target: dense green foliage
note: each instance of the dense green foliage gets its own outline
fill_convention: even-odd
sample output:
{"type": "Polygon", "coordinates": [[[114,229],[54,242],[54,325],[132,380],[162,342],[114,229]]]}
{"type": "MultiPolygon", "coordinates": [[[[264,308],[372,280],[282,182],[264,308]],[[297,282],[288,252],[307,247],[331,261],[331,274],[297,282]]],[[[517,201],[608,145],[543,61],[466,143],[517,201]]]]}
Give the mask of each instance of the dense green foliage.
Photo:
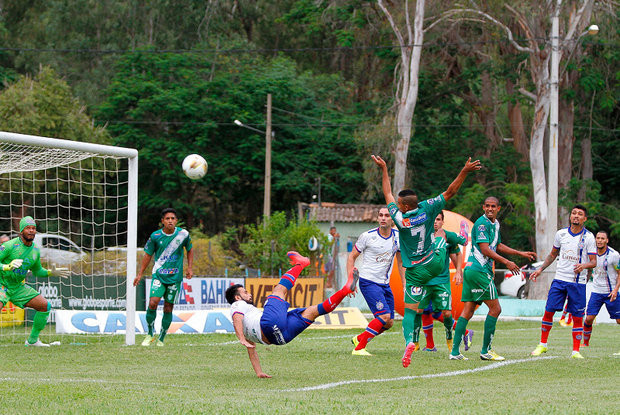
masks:
{"type": "MultiPolygon", "coordinates": [[[[188,226],[210,234],[228,232],[237,250],[249,233],[243,226],[260,222],[262,215],[264,161],[264,135],[232,124],[235,119],[264,132],[266,94],[273,95],[272,211],[295,211],[297,201],[310,201],[320,176],[322,201],[341,202],[381,202],[378,173],[367,157],[376,152],[390,160],[395,136],[393,101],[398,52],[390,25],[374,1],[251,0],[206,2],[171,0],[3,1],[0,8],[0,87],[3,91],[1,128],[22,132],[135,147],[140,150],[139,243],[143,243],[165,205],[175,205],[188,226]],[[207,177],[192,183],[180,171],[181,160],[190,152],[203,154],[211,165],[207,177]],[[54,103],[46,106],[30,104],[37,93],[54,103]],[[66,128],[68,122],[80,124],[77,130],[66,128]]],[[[479,215],[481,198],[493,193],[504,203],[500,214],[505,240],[516,248],[530,248],[534,240],[532,183],[526,154],[508,139],[512,131],[507,109],[518,102],[521,106],[524,134],[529,135],[533,116],[532,104],[517,89],[532,87],[525,56],[509,47],[503,30],[474,21],[455,21],[435,26],[425,34],[418,100],[409,155],[407,181],[423,198],[435,195],[446,188],[468,156],[482,159],[485,169],[469,178],[449,207],[473,219],[479,215]]],[[[593,212],[590,228],[614,229],[613,246],[620,234],[619,186],[618,93],[619,30],[616,25],[618,10],[595,7],[592,19],[602,28],[597,38],[581,38],[582,48],[562,66],[575,81],[562,91],[562,99],[575,106],[572,179],[561,194],[564,207],[581,199],[593,212]],[[583,177],[582,145],[587,137],[592,143],[593,178],[583,177]]],[[[518,28],[503,2],[488,2],[485,6],[519,34],[518,28]]],[[[454,2],[434,2],[426,6],[429,23],[454,2]]],[[[523,7],[540,7],[534,2],[523,7]]]]}

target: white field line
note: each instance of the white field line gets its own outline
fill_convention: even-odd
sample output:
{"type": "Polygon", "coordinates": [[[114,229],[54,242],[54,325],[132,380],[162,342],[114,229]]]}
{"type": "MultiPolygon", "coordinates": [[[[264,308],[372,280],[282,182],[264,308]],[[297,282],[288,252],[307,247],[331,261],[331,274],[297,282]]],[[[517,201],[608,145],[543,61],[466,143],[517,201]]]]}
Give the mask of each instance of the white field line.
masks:
{"type": "MultiPolygon", "coordinates": [[[[311,337],[306,338],[302,337],[299,337],[294,340],[296,342],[301,341],[324,340],[339,339],[346,338],[350,338],[353,336],[348,334],[346,335],[337,335],[331,336],[311,337]]],[[[192,343],[187,343],[183,346],[198,347],[207,347],[229,345],[239,344],[238,340],[233,341],[213,343],[204,343],[200,344],[192,343]]],[[[504,332],[515,331],[524,331],[533,330],[540,331],[540,327],[533,327],[531,328],[503,329],[496,329],[496,332],[500,331],[504,332]]],[[[382,333],[381,337],[394,335],[398,335],[402,336],[402,331],[391,331],[386,333],[382,333]]]]}
{"type": "Polygon", "coordinates": [[[368,379],[341,381],[337,382],[322,384],[300,388],[278,390],[277,392],[304,392],[318,390],[324,390],[347,385],[369,383],[383,383],[388,382],[421,379],[458,376],[495,369],[503,366],[520,363],[536,361],[556,358],[558,356],[547,356],[543,357],[512,360],[498,362],[485,366],[478,367],[473,369],[468,369],[449,372],[422,375],[406,376],[391,378],[368,379]]]}

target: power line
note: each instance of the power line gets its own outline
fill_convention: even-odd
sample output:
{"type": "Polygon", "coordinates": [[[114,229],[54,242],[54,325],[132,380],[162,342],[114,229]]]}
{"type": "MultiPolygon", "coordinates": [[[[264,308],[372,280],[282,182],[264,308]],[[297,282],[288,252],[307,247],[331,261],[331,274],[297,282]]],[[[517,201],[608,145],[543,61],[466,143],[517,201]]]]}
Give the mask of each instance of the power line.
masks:
{"type": "MultiPolygon", "coordinates": [[[[228,123],[224,122],[176,121],[133,120],[94,120],[98,125],[109,124],[123,124],[146,125],[203,125],[223,127],[234,126],[233,122],[228,123]]],[[[288,127],[328,127],[332,128],[369,127],[375,127],[377,124],[369,123],[322,123],[318,124],[300,123],[272,123],[273,127],[283,128],[288,127]]],[[[454,128],[471,129],[467,127],[485,127],[484,124],[468,124],[467,126],[460,124],[419,124],[413,123],[413,128],[454,128]]],[[[616,133],[620,133],[620,129],[574,125],[573,129],[600,131],[606,131],[616,133]]],[[[255,124],[244,122],[244,124],[260,129],[265,128],[265,124],[255,123],[255,124]]],[[[497,124],[503,127],[510,127],[510,124],[497,124]]],[[[522,126],[528,127],[530,125],[522,124],[522,126]]]]}

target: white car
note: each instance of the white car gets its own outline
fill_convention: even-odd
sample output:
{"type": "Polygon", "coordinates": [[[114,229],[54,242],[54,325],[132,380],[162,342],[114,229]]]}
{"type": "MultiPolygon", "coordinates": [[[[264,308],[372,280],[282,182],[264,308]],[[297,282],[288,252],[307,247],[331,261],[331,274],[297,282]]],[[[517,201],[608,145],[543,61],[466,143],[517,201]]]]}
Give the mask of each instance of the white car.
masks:
{"type": "Polygon", "coordinates": [[[35,244],[39,247],[42,261],[52,263],[59,265],[68,265],[87,257],[87,253],[82,250],[79,246],[69,239],[63,236],[59,235],[43,233],[36,233],[34,240],[35,244]]]}
{"type": "Polygon", "coordinates": [[[533,263],[523,266],[521,269],[520,275],[515,275],[508,271],[504,274],[504,280],[500,283],[499,290],[501,294],[516,297],[522,299],[526,299],[526,292],[525,290],[527,281],[532,272],[542,265],[543,261],[533,263]]]}

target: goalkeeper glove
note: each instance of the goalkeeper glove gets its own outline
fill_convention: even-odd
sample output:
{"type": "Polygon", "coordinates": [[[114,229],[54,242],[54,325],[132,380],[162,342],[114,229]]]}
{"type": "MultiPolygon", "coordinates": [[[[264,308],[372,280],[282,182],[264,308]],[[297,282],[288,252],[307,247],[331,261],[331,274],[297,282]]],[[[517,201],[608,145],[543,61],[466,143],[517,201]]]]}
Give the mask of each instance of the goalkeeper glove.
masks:
{"type": "Polygon", "coordinates": [[[56,267],[56,265],[52,264],[52,267],[50,271],[50,276],[65,278],[69,277],[70,276],[70,272],[69,268],[63,267],[56,267]]]}
{"type": "Polygon", "coordinates": [[[10,271],[14,269],[22,267],[23,259],[14,259],[8,264],[4,264],[2,268],[3,271],[10,271]]]}

